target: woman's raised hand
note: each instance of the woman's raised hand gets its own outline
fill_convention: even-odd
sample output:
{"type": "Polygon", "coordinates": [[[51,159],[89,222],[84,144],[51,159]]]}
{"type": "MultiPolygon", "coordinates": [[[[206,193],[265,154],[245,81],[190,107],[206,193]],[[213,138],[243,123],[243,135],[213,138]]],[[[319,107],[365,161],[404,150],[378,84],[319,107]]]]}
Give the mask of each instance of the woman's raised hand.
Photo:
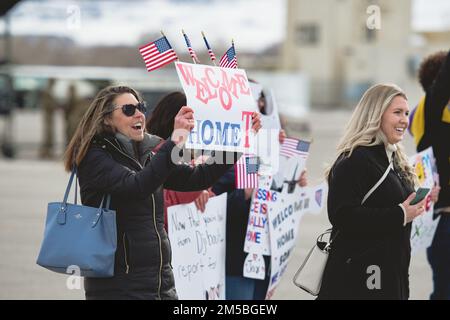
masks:
{"type": "Polygon", "coordinates": [[[190,132],[194,127],[195,121],[194,123],[194,118],[193,114],[194,112],[191,108],[187,106],[183,106],[179,111],[175,117],[174,122],[174,130],[170,139],[180,147],[184,144],[190,132]]]}

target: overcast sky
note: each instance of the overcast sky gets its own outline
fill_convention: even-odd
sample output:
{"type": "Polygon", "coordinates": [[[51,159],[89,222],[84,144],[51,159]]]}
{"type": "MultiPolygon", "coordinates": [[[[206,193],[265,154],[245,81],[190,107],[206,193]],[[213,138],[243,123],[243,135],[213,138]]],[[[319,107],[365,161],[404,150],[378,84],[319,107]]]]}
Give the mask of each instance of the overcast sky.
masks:
{"type": "MultiPolygon", "coordinates": [[[[93,1],[39,0],[37,1],[23,1],[14,8],[11,27],[14,35],[32,34],[51,35],[62,35],[70,37],[82,45],[111,45],[122,44],[139,46],[143,34],[157,32],[162,28],[176,50],[184,48],[184,43],[180,32],[183,28],[190,38],[194,49],[203,50],[204,46],[200,33],[204,30],[213,49],[229,47],[232,37],[235,41],[237,50],[243,50],[257,52],[282,41],[285,35],[286,0],[203,0],[93,1]]],[[[412,25],[414,30],[433,30],[450,29],[450,0],[413,0],[412,25]]],[[[0,30],[4,26],[0,24],[0,30]]]]}

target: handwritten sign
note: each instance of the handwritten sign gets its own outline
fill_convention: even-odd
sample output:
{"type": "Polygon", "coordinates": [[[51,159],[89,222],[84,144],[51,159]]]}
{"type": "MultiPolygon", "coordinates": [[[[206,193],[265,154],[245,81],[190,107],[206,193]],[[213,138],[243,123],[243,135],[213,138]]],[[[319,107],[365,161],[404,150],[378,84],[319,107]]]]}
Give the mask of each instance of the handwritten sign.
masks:
{"type": "Polygon", "coordinates": [[[251,114],[258,109],[253,98],[245,71],[241,69],[222,68],[204,65],[175,62],[176,68],[182,86],[187,98],[187,104],[194,110],[195,124],[186,144],[186,148],[245,152],[254,154],[255,136],[251,129],[251,114]]]}
{"type": "Polygon", "coordinates": [[[248,222],[245,242],[244,251],[259,254],[270,255],[269,239],[268,232],[268,214],[270,209],[270,203],[277,201],[278,195],[277,191],[268,190],[261,188],[257,188],[254,192],[251,203],[248,222]]]}
{"type": "Polygon", "coordinates": [[[271,254],[271,275],[266,298],[270,299],[274,292],[282,277],[285,272],[293,250],[295,246],[298,233],[298,229],[301,218],[311,207],[311,200],[307,196],[310,192],[305,188],[301,188],[297,186],[294,192],[290,193],[285,190],[281,195],[283,201],[277,202],[272,205],[272,209],[269,213],[269,226],[271,254]]]}
{"type": "Polygon", "coordinates": [[[225,300],[225,271],[226,205],[227,194],[210,198],[206,205],[204,214],[198,211],[193,203],[168,207],[168,232],[172,247],[173,267],[176,289],[180,299],[207,300],[225,300]]]}
{"type": "MultiPolygon", "coordinates": [[[[428,248],[431,244],[440,218],[433,219],[433,213],[434,205],[431,201],[431,195],[428,194],[426,202],[425,213],[413,220],[411,235],[411,253],[414,254],[419,251],[428,248]]],[[[410,164],[414,166],[421,187],[426,187],[431,189],[434,185],[435,177],[435,173],[433,172],[434,164],[433,166],[434,156],[432,148],[431,147],[411,157],[410,158],[410,164]]]]}
{"type": "Polygon", "coordinates": [[[248,254],[245,260],[244,264],[244,268],[243,272],[244,276],[250,278],[263,280],[265,277],[265,269],[266,271],[265,262],[263,256],[258,254],[248,254]]]}

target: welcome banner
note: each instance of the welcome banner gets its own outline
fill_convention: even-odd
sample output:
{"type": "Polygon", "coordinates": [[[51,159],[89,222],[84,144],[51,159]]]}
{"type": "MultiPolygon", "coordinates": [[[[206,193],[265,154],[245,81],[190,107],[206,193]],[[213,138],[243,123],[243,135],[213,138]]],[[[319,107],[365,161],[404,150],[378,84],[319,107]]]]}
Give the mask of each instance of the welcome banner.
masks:
{"type": "Polygon", "coordinates": [[[212,150],[233,151],[247,153],[255,153],[255,136],[251,129],[251,115],[257,109],[245,71],[241,69],[222,68],[205,65],[176,62],[176,69],[182,86],[187,98],[187,105],[194,110],[195,125],[186,143],[186,148],[212,150]]]}

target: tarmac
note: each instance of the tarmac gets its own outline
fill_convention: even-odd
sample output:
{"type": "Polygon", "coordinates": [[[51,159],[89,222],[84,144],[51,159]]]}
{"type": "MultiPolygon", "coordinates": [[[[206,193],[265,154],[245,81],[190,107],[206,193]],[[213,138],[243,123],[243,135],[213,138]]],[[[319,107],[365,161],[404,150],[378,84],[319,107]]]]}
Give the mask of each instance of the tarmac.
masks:
{"type": "MultiPolygon", "coordinates": [[[[13,118],[13,133],[16,150],[16,158],[12,160],[0,157],[0,299],[84,299],[83,285],[79,288],[69,289],[67,285],[68,276],[51,272],[37,265],[36,260],[42,239],[48,202],[61,201],[69,175],[63,170],[62,160],[38,160],[38,151],[42,133],[41,115],[36,111],[17,111],[13,118]]],[[[309,185],[321,183],[326,165],[333,160],[335,147],[351,112],[350,110],[313,111],[302,121],[288,122],[287,130],[288,136],[313,139],[307,164],[309,185]]],[[[325,210],[319,215],[306,214],[302,219],[299,226],[299,237],[287,269],[272,299],[279,300],[310,300],[315,298],[294,285],[292,281],[293,276],[313,244],[317,235],[330,225],[325,210]]],[[[410,299],[428,299],[432,289],[432,280],[431,271],[424,252],[420,252],[412,257],[410,271],[410,299]]],[[[56,154],[61,156],[63,149],[63,115],[58,113],[56,119],[56,154]]],[[[405,138],[404,145],[408,154],[414,154],[413,141],[409,136],[405,138]]],[[[0,117],[0,133],[4,125],[0,117]]]]}

